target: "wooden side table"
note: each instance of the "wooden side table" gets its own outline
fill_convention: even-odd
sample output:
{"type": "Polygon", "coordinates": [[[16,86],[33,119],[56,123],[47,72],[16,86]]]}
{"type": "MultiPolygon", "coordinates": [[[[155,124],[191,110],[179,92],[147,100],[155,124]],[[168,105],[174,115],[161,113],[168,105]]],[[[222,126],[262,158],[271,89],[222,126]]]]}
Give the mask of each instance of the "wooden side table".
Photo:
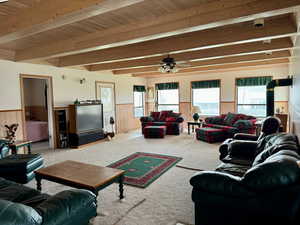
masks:
{"type": "Polygon", "coordinates": [[[188,134],[190,134],[190,126],[192,126],[192,132],[195,132],[195,126],[198,126],[200,129],[202,125],[202,120],[198,120],[200,121],[189,121],[187,122],[188,126],[188,134]]]}
{"type": "Polygon", "coordinates": [[[31,145],[32,141],[24,140],[17,140],[16,142],[12,144],[8,144],[10,149],[11,149],[12,153],[13,154],[17,154],[18,149],[22,147],[27,147],[28,153],[29,154],[31,154],[31,145]]]}

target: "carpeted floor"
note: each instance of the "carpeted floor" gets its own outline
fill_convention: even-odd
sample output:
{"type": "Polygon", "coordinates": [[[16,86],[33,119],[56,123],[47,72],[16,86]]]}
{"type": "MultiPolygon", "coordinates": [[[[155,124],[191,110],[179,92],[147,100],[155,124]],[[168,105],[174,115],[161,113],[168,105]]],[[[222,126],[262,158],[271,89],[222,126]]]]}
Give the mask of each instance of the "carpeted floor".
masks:
{"type": "MultiPolygon", "coordinates": [[[[145,189],[125,185],[125,200],[121,202],[118,199],[118,185],[114,184],[99,192],[98,205],[98,211],[99,215],[90,223],[94,225],[175,225],[176,223],[189,224],[194,224],[194,213],[193,204],[191,198],[191,187],[188,181],[195,171],[177,167],[173,167],[145,189]]],[[[126,134],[121,134],[109,142],[107,141],[96,145],[92,145],[82,150],[48,150],[45,148],[34,148],[34,153],[40,152],[45,159],[46,166],[66,160],[74,160],[92,164],[106,166],[131,154],[137,152],[146,152],[171,155],[184,158],[178,164],[188,168],[207,169],[213,169],[219,164],[218,155],[218,144],[209,144],[195,140],[194,136],[185,133],[179,136],[167,136],[163,139],[145,139],[137,131],[126,134]]],[[[43,192],[53,194],[69,188],[52,182],[42,181],[43,192]]],[[[27,185],[35,188],[35,180],[27,185]]]]}

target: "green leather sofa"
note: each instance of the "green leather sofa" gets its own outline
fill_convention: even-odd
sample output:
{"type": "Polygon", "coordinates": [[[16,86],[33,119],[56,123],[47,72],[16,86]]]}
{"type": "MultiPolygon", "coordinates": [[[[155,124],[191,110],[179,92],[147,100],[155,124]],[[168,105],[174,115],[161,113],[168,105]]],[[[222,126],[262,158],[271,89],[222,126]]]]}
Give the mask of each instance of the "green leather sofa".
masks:
{"type": "Polygon", "coordinates": [[[88,225],[90,219],[96,216],[96,196],[92,193],[86,190],[75,189],[64,191],[52,196],[45,194],[43,194],[36,190],[17,183],[0,178],[0,224],[7,225],[88,225]]]}

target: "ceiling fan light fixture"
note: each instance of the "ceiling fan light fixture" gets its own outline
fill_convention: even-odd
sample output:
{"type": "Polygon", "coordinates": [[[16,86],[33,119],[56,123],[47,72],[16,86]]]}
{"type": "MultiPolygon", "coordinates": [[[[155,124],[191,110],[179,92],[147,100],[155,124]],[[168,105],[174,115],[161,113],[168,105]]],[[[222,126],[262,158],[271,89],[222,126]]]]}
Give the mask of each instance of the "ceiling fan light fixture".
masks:
{"type": "Polygon", "coordinates": [[[178,68],[176,67],[176,63],[174,59],[175,58],[172,58],[168,56],[168,57],[163,59],[161,65],[161,66],[158,70],[159,72],[164,73],[174,73],[178,72],[178,68]]]}

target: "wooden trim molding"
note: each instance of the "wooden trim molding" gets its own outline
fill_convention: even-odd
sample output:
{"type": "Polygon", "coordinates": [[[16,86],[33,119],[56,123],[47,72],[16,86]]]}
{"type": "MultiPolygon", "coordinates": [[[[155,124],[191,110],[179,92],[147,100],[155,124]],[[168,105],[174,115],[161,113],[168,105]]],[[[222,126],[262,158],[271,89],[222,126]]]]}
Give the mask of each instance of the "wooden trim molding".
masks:
{"type": "Polygon", "coordinates": [[[11,112],[24,111],[21,109],[12,109],[8,110],[0,110],[0,112],[11,112]]]}

